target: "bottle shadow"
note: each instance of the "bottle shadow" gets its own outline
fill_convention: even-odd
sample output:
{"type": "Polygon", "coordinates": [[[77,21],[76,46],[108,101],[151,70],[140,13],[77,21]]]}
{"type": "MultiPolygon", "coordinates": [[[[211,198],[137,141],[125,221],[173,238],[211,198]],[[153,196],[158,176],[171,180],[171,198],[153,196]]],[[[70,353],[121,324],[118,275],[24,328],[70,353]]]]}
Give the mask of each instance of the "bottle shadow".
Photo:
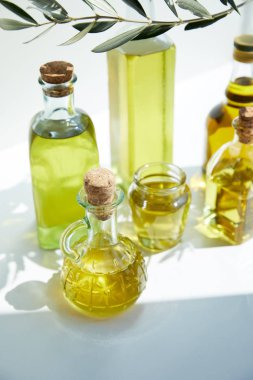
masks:
{"type": "Polygon", "coordinates": [[[34,211],[32,205],[32,201],[31,184],[27,182],[20,182],[17,186],[0,192],[1,203],[0,226],[1,230],[0,243],[0,290],[6,285],[8,281],[14,281],[20,271],[25,271],[26,260],[30,260],[38,265],[56,271],[59,267],[61,259],[59,250],[45,251],[38,247],[37,236],[34,211]],[[10,271],[12,277],[10,279],[10,271]]]}
{"type": "MultiPolygon", "coordinates": [[[[81,314],[69,305],[64,296],[59,271],[51,277],[47,283],[40,281],[28,281],[17,286],[6,294],[5,299],[15,310],[22,311],[38,311],[44,308],[48,308],[52,314],[57,326],[66,333],[80,340],[91,342],[101,345],[117,345],[121,341],[136,341],[144,337],[143,335],[153,334],[155,329],[161,329],[162,322],[157,325],[157,320],[164,320],[164,314],[163,303],[156,303],[150,311],[150,305],[146,304],[138,303],[134,305],[128,310],[118,316],[108,319],[91,319],[81,314]]],[[[175,311],[176,304],[172,303],[170,310],[167,309],[166,313],[175,311]]]]}

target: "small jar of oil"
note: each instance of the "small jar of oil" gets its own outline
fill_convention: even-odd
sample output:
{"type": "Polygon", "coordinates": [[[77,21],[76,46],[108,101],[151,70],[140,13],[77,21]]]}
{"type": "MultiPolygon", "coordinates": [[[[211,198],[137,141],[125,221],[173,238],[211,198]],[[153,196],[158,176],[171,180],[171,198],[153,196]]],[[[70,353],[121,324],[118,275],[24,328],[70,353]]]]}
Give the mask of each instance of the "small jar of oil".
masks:
{"type": "Polygon", "coordinates": [[[186,176],[183,170],[176,166],[165,162],[147,164],[143,166],[135,173],[134,178],[129,190],[129,200],[135,229],[140,243],[143,248],[153,252],[157,252],[166,250],[176,245],[181,239],[185,226],[191,198],[190,190],[186,183],[186,176]]]}

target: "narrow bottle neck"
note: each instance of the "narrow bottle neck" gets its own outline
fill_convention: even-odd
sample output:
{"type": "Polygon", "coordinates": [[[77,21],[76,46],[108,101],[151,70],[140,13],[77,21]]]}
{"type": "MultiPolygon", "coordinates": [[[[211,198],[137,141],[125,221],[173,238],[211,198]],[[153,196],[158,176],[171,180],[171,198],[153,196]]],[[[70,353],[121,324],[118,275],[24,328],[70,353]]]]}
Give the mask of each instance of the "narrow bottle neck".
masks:
{"type": "Polygon", "coordinates": [[[61,120],[71,118],[75,113],[74,101],[74,97],[73,93],[66,96],[60,97],[53,97],[49,96],[44,93],[44,111],[43,115],[45,119],[57,120],[61,120]]]}
{"type": "Polygon", "coordinates": [[[51,84],[44,82],[40,77],[39,82],[42,87],[44,102],[44,113],[43,115],[45,119],[56,120],[61,120],[68,119],[75,115],[74,98],[74,84],[78,78],[74,75],[72,79],[68,82],[59,84],[51,84]]]}
{"type": "Polygon", "coordinates": [[[228,104],[232,107],[239,108],[247,106],[253,106],[253,63],[249,62],[249,63],[240,62],[235,60],[234,62],[231,80],[226,90],[226,95],[228,100],[228,104]]]}
{"type": "Polygon", "coordinates": [[[103,248],[108,246],[117,244],[118,240],[117,221],[117,213],[116,208],[111,211],[113,213],[105,220],[101,220],[97,218],[97,216],[90,212],[87,212],[87,217],[89,221],[90,227],[88,231],[88,244],[93,247],[103,248]]]}
{"type": "Polygon", "coordinates": [[[246,62],[248,63],[241,62],[234,60],[233,67],[233,69],[231,79],[232,82],[237,82],[239,78],[249,78],[253,80],[253,62],[246,62]]]}

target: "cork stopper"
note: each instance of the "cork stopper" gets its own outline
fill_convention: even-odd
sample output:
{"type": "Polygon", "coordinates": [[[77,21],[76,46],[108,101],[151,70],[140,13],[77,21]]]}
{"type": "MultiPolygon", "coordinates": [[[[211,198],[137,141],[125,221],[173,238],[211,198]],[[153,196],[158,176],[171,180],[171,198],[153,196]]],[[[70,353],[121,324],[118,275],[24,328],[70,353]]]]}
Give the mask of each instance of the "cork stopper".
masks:
{"type": "MultiPolygon", "coordinates": [[[[84,181],[84,185],[87,195],[88,202],[92,205],[97,206],[107,206],[112,203],[115,196],[115,189],[116,191],[115,182],[115,178],[113,174],[110,170],[103,168],[96,168],[98,169],[93,169],[88,172],[85,176],[84,181]]],[[[108,207],[101,208],[96,214],[97,218],[101,220],[105,220],[109,218],[111,214],[111,210],[108,210],[108,207]]]]}
{"type": "Polygon", "coordinates": [[[239,114],[239,118],[238,122],[236,126],[236,131],[239,138],[239,141],[245,144],[252,144],[253,142],[253,107],[245,107],[240,109],[239,114]]]}
{"type": "Polygon", "coordinates": [[[60,84],[65,83],[71,80],[73,74],[74,68],[72,64],[68,62],[62,61],[53,61],[45,64],[40,67],[40,71],[42,80],[45,82],[52,84],[60,84]]]}

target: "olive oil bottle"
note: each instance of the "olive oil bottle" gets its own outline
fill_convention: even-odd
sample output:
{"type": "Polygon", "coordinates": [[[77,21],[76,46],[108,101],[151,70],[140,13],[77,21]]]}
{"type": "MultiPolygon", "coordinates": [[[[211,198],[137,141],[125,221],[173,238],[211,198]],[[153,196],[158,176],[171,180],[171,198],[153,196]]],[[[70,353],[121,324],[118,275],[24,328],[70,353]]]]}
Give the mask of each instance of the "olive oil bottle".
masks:
{"type": "Polygon", "coordinates": [[[43,89],[45,105],[45,109],[34,116],[31,123],[30,136],[30,160],[34,202],[36,214],[39,245],[45,249],[53,249],[59,247],[59,238],[64,229],[72,222],[82,215],[82,210],[76,203],[76,195],[82,184],[81,178],[84,172],[93,167],[98,167],[98,153],[94,128],[90,117],[84,112],[74,107],[73,88],[76,78],[73,74],[73,66],[65,62],[51,62],[41,67],[41,77],[39,81],[43,89]]]}
{"type": "Polygon", "coordinates": [[[225,143],[231,141],[234,135],[234,131],[232,127],[232,121],[238,116],[240,107],[253,106],[253,35],[241,35],[234,39],[234,66],[231,79],[226,90],[226,101],[213,108],[207,118],[207,131],[206,154],[206,161],[204,167],[213,154],[225,143]]]}
{"type": "Polygon", "coordinates": [[[235,137],[233,141],[222,146],[210,160],[207,166],[206,180],[206,197],[204,217],[204,223],[208,230],[215,237],[220,237],[232,244],[239,244],[253,236],[253,107],[248,107],[240,110],[240,115],[233,123],[236,133],[235,137]]]}
{"type": "MultiPolygon", "coordinates": [[[[168,36],[163,35],[158,37],[136,41],[132,41],[108,53],[109,100],[110,110],[110,130],[112,167],[126,187],[130,183],[134,173],[138,168],[148,162],[166,161],[171,163],[173,155],[173,122],[174,98],[175,52],[175,46],[168,36]]],[[[145,0],[145,9],[148,14],[152,13],[152,4],[151,0],[145,0]]]]}
{"type": "Polygon", "coordinates": [[[146,285],[146,265],[141,253],[130,239],[117,233],[117,209],[125,196],[121,189],[115,189],[115,181],[111,172],[106,169],[98,168],[87,173],[85,177],[85,190],[80,191],[78,201],[85,209],[86,217],[70,225],[63,234],[61,240],[61,246],[64,258],[61,276],[64,294],[67,300],[72,306],[85,315],[94,318],[108,318],[124,311],[137,301],[146,285]]]}

